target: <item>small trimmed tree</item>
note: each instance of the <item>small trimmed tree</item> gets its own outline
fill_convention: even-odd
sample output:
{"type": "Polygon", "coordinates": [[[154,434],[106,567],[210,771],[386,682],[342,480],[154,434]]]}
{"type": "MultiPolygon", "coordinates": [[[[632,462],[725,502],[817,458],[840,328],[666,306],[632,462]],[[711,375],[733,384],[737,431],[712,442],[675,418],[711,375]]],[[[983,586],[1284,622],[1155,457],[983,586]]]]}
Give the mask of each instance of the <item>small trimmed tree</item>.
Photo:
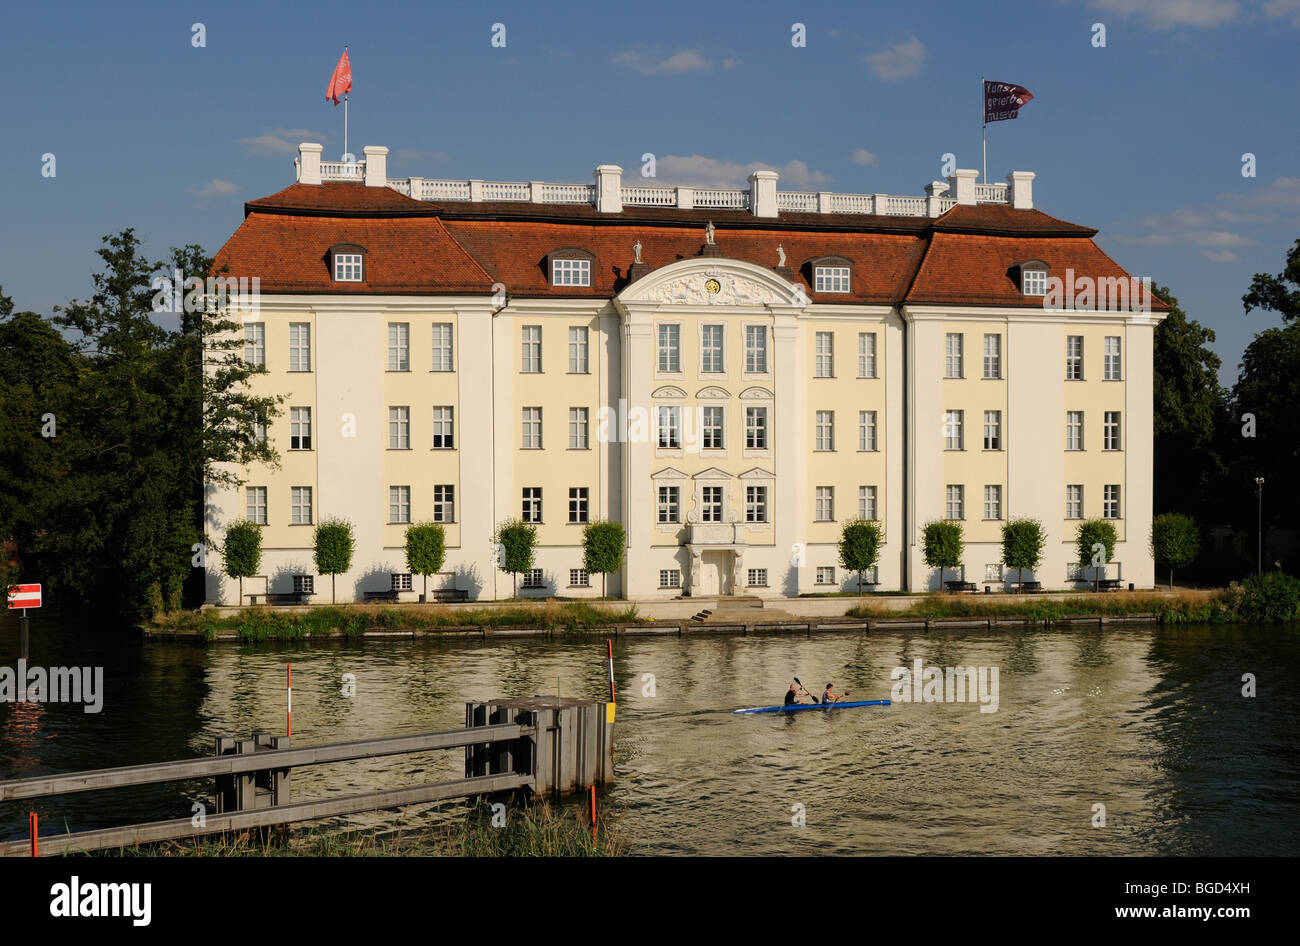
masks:
{"type": "Polygon", "coordinates": [[[244,519],[230,524],[225,533],[223,555],[223,567],[226,575],[239,580],[239,606],[243,605],[242,581],[246,577],[253,577],[257,572],[261,563],[261,555],[262,527],[244,519]]]}
{"type": "Polygon", "coordinates": [[[536,538],[536,530],[534,526],[519,519],[508,519],[499,525],[494,539],[502,548],[502,556],[499,568],[512,574],[512,597],[517,597],[517,575],[533,567],[536,538]]]}
{"type": "Polygon", "coordinates": [[[626,534],[622,524],[616,521],[603,520],[588,523],[583,532],[584,568],[590,573],[600,573],[602,578],[602,598],[606,598],[606,578],[607,574],[617,571],[623,566],[626,542],[626,534]]]}
{"type": "Polygon", "coordinates": [[[923,525],[923,553],[925,562],[930,568],[940,568],[940,591],[943,587],[945,569],[956,569],[960,567],[964,546],[961,523],[954,520],[934,520],[923,525]]]}
{"type": "Polygon", "coordinates": [[[1094,591],[1098,586],[1098,570],[1111,560],[1117,540],[1117,534],[1113,523],[1105,519],[1092,519],[1080,522],[1076,535],[1076,541],[1079,565],[1094,568],[1094,591]]]}
{"type": "Polygon", "coordinates": [[[355,545],[354,533],[351,523],[341,519],[328,519],[317,525],[315,532],[315,562],[318,573],[324,575],[328,574],[331,578],[331,602],[336,603],[335,586],[335,576],[340,573],[346,573],[350,568],[355,545]]]}
{"type": "Polygon", "coordinates": [[[427,602],[427,580],[429,575],[440,572],[445,560],[445,530],[441,524],[428,522],[409,525],[405,534],[405,548],[407,565],[413,574],[418,574],[424,577],[424,597],[427,602]]]}
{"type": "Polygon", "coordinates": [[[1196,520],[1190,516],[1179,513],[1165,513],[1155,517],[1152,524],[1150,547],[1156,564],[1169,568],[1170,576],[1169,587],[1173,589],[1173,570],[1191,565],[1198,555],[1200,546],[1200,531],[1196,520]]]}
{"type": "Polygon", "coordinates": [[[840,564],[844,569],[858,573],[858,594],[862,596],[863,578],[865,571],[877,565],[880,548],[883,543],[882,530],[876,521],[857,519],[844,524],[839,545],[840,564]]]}
{"type": "Polygon", "coordinates": [[[1035,570],[1040,565],[1045,547],[1045,535],[1041,524],[1038,520],[1026,518],[1012,519],[1004,524],[1002,531],[1002,547],[1003,563],[1009,567],[1017,569],[1017,586],[1023,588],[1023,569],[1035,570]]]}

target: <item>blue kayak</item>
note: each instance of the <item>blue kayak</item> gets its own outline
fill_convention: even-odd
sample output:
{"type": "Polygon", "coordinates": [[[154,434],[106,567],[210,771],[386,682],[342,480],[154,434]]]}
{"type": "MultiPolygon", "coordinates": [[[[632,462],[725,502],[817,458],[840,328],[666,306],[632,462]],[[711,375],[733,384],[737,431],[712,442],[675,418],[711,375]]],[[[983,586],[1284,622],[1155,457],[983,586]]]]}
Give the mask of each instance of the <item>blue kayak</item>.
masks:
{"type": "Polygon", "coordinates": [[[818,710],[827,710],[853,708],[882,705],[887,706],[891,704],[891,700],[876,700],[872,701],[860,701],[814,704],[794,704],[779,706],[738,709],[733,711],[734,714],[758,714],[818,710]]]}

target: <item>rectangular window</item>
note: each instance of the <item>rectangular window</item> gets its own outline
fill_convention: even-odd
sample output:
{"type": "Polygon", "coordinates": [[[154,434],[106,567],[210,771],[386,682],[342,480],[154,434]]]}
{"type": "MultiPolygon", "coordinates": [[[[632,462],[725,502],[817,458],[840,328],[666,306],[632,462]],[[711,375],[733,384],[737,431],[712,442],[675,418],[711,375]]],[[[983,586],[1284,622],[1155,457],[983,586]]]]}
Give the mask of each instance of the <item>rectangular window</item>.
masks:
{"type": "Polygon", "coordinates": [[[674,486],[659,486],[657,493],[657,522],[662,523],[680,523],[680,487],[674,486]]]}
{"type": "Polygon", "coordinates": [[[816,411],[815,428],[815,451],[830,451],[834,449],[834,411],[816,411]]]}
{"type": "Polygon", "coordinates": [[[552,261],[552,285],[559,286],[591,286],[591,260],[579,259],[557,259],[552,261]]]}
{"type": "Polygon", "coordinates": [[[246,518],[248,522],[264,525],[268,523],[267,514],[267,487],[263,486],[246,487],[246,518]]]}
{"type": "Polygon", "coordinates": [[[948,485],[945,489],[945,497],[946,501],[945,518],[952,520],[964,520],[964,485],[948,485]]]}
{"type": "Polygon", "coordinates": [[[521,373],[542,373],[542,358],[541,343],[542,327],[534,325],[521,327],[522,351],[521,356],[521,373]]]}
{"type": "Polygon", "coordinates": [[[716,373],[725,371],[724,348],[724,325],[703,325],[701,340],[701,372],[709,372],[716,373]]]}
{"type": "Polygon", "coordinates": [[[984,343],[983,374],[984,379],[1001,379],[1001,342],[1002,336],[998,334],[984,334],[984,343]]]}
{"type": "Polygon", "coordinates": [[[388,371],[410,371],[409,346],[409,323],[388,323],[388,371]]]}
{"type": "Polygon", "coordinates": [[[1104,380],[1121,380],[1121,338],[1117,336],[1107,336],[1104,340],[1104,380]]]}
{"type": "Polygon", "coordinates": [[[432,446],[436,449],[454,449],[455,445],[454,426],[454,408],[450,406],[434,406],[433,411],[433,441],[432,446]]]}
{"type": "Polygon", "coordinates": [[[314,594],[314,575],[292,575],[294,593],[301,594],[314,594]]]}
{"type": "Polygon", "coordinates": [[[590,587],[589,573],[585,568],[569,569],[569,583],[571,587],[590,587]]]}
{"type": "Polygon", "coordinates": [[[312,487],[291,487],[291,524],[312,524],[312,487]]]}
{"type": "Polygon", "coordinates": [[[1065,515],[1067,519],[1083,519],[1083,485],[1066,485],[1066,511],[1065,515]]]}
{"type": "Polygon", "coordinates": [[[524,407],[522,411],[522,449],[542,449],[542,407],[524,407]]]}
{"type": "Polygon", "coordinates": [[[984,490],[984,520],[1000,520],[1002,516],[1002,487],[998,485],[985,485],[984,490]]]}
{"type": "Polygon", "coordinates": [[[1065,380],[1083,380],[1083,336],[1067,336],[1066,367],[1065,380]]]}
{"type": "Polygon", "coordinates": [[[815,377],[824,378],[833,377],[833,332],[816,332],[815,337],[815,377]]]}
{"type": "Polygon", "coordinates": [[[858,340],[858,378],[877,378],[877,333],[859,333],[858,340]]]}
{"type": "Polygon", "coordinates": [[[311,372],[311,328],[310,323],[290,323],[289,328],[290,361],[289,368],[290,372],[311,372]]]}
{"type": "Polygon", "coordinates": [[[310,450],[312,442],[311,421],[311,407],[290,407],[291,432],[290,443],[290,450],[310,450]]]}
{"type": "Polygon", "coordinates": [[[1004,576],[1002,563],[988,563],[985,568],[984,580],[999,582],[1003,580],[1004,576]]]}
{"type": "Polygon", "coordinates": [[[411,573],[391,573],[391,577],[392,581],[391,586],[392,590],[403,591],[411,591],[413,586],[411,573]]]}
{"type": "Polygon", "coordinates": [[[1066,436],[1066,449],[1073,451],[1083,450],[1084,438],[1084,415],[1082,411],[1067,411],[1066,436]]]}
{"type": "Polygon", "coordinates": [[[833,585],[836,583],[835,578],[835,570],[834,566],[818,566],[816,570],[816,584],[821,585],[833,585]]]}
{"type": "Polygon", "coordinates": [[[589,353],[588,328],[584,326],[570,326],[569,331],[569,373],[589,373],[589,353]]]}
{"type": "Polygon", "coordinates": [[[680,325],[672,324],[659,324],[658,329],[658,371],[663,372],[681,372],[680,325]]]}
{"type": "Polygon", "coordinates": [[[539,568],[534,568],[522,572],[521,588],[543,588],[545,584],[543,569],[539,568]]]}
{"type": "Polygon", "coordinates": [[[858,515],[859,519],[870,521],[878,521],[877,506],[877,486],[859,486],[859,504],[858,515]]]}
{"type": "Polygon", "coordinates": [[[569,515],[568,522],[573,523],[587,523],[589,519],[589,489],[585,487],[570,487],[569,492],[569,515]]]}
{"type": "Polygon", "coordinates": [[[963,367],[963,346],[964,336],[960,333],[945,333],[945,378],[960,378],[964,376],[963,367]]]}
{"type": "Polygon", "coordinates": [[[768,488],[764,486],[746,486],[746,521],[752,523],[764,523],[768,521],[768,488]]]}
{"type": "Polygon", "coordinates": [[[410,448],[410,408],[404,407],[389,407],[389,449],[400,449],[404,450],[410,448]]]}
{"type": "Polygon", "coordinates": [[[984,411],[984,440],[983,449],[996,451],[1002,449],[1001,415],[1001,411],[984,411]]]}
{"type": "Polygon", "coordinates": [[[767,587],[768,583],[767,573],[767,569],[763,568],[747,569],[747,586],[752,587],[767,587]]]}
{"type": "Polygon", "coordinates": [[[432,327],[432,371],[453,371],[453,339],[451,323],[435,323],[432,327]]]}
{"type": "Polygon", "coordinates": [[[254,413],[250,422],[250,443],[254,445],[265,444],[267,437],[267,429],[264,415],[254,413]]]}
{"type": "Polygon", "coordinates": [[[1040,269],[1027,269],[1022,272],[1022,291],[1025,296],[1045,296],[1047,288],[1047,271],[1040,269]]]}
{"type": "Polygon", "coordinates": [[[522,489],[522,521],[529,523],[542,523],[542,487],[527,487],[522,489]]]}
{"type": "Polygon", "coordinates": [[[834,486],[817,486],[815,492],[815,521],[834,521],[834,486]]]}
{"type": "Polygon", "coordinates": [[[660,588],[681,588],[681,573],[680,569],[666,569],[659,572],[659,584],[660,588]]]}
{"type": "Polygon", "coordinates": [[[1066,581],[1076,582],[1084,580],[1084,566],[1078,562],[1069,562],[1066,567],[1066,581]]]}
{"type": "Polygon", "coordinates": [[[767,326],[755,325],[747,325],[745,329],[745,371],[752,373],[764,373],[768,372],[767,355],[767,326]]]}
{"type": "Polygon", "coordinates": [[[1103,517],[1107,519],[1120,519],[1120,485],[1104,485],[1103,506],[1103,517]]]}
{"type": "Polygon", "coordinates": [[[589,408],[569,408],[569,449],[589,449],[589,408]]]}
{"type": "Polygon", "coordinates": [[[768,449],[767,407],[746,407],[746,448],[753,449],[768,449]]]}
{"type": "Polygon", "coordinates": [[[950,410],[945,412],[944,434],[946,450],[964,450],[964,410],[950,410]]]}
{"type": "Polygon", "coordinates": [[[244,324],[244,362],[251,367],[265,367],[265,323],[261,322],[244,324]]]}
{"type": "Polygon", "coordinates": [[[720,406],[707,406],[702,409],[702,449],[724,449],[725,444],[724,435],[724,409],[720,406]]]}
{"type": "Polygon", "coordinates": [[[668,449],[678,449],[681,445],[681,408],[676,406],[659,406],[658,411],[658,447],[668,449]]]}
{"type": "Polygon", "coordinates": [[[706,486],[701,488],[701,522],[723,522],[723,486],[706,486]]]}
{"type": "Polygon", "coordinates": [[[334,281],[362,281],[362,256],[358,254],[334,254],[334,281]]]}
{"type": "Polygon", "coordinates": [[[1121,450],[1121,428],[1120,411],[1106,411],[1103,416],[1103,450],[1116,451],[1121,450]]]}
{"type": "Polygon", "coordinates": [[[390,513],[389,524],[404,524],[410,522],[410,505],[411,499],[409,486],[389,486],[389,499],[390,513]]]}
{"type": "Polygon", "coordinates": [[[859,451],[874,451],[878,450],[877,441],[877,411],[859,411],[859,451]]]}
{"type": "Polygon", "coordinates": [[[434,505],[433,516],[433,522],[450,523],[455,521],[455,490],[453,485],[434,485],[433,490],[434,505]]]}
{"type": "Polygon", "coordinates": [[[815,270],[814,288],[816,292],[845,293],[850,292],[850,268],[841,266],[817,266],[815,270]]]}

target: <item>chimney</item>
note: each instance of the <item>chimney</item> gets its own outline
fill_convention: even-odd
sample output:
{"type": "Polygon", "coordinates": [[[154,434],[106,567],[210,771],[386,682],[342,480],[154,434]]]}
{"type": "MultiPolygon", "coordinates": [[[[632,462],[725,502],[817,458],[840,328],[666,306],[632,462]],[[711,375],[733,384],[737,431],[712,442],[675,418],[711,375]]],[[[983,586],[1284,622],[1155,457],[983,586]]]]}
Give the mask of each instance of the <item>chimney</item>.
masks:
{"type": "Polygon", "coordinates": [[[751,212],[754,216],[776,218],[778,214],[777,181],[779,176],[777,172],[768,170],[755,170],[748,178],[751,191],[751,212]]]}
{"type": "Polygon", "coordinates": [[[952,177],[948,178],[949,186],[947,196],[956,198],[958,205],[973,205],[977,203],[975,191],[975,185],[979,174],[979,170],[969,169],[957,169],[952,177]]]}
{"type": "Polygon", "coordinates": [[[616,165],[600,165],[595,168],[594,173],[596,192],[595,208],[599,213],[618,213],[622,212],[621,187],[621,176],[623,169],[616,165]]]}
{"type": "Polygon", "coordinates": [[[1034,172],[1020,171],[1013,171],[1007,177],[1009,188],[1009,198],[1011,205],[1014,209],[1033,209],[1032,188],[1032,182],[1036,176],[1034,172]]]}
{"type": "Polygon", "coordinates": [[[324,147],[318,143],[300,143],[299,147],[298,170],[298,183],[317,185],[322,184],[321,173],[321,155],[324,147]]]}
{"type": "Polygon", "coordinates": [[[369,187],[387,187],[386,160],[389,149],[383,146],[364,146],[363,151],[365,163],[365,185],[369,187]]]}

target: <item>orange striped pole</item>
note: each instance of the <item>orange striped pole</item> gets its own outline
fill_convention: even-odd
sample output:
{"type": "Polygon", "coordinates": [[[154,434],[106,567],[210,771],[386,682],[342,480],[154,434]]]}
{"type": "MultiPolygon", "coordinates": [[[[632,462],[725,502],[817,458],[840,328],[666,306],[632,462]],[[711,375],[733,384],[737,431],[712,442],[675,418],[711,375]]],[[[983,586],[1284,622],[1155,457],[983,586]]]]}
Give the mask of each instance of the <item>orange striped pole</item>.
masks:
{"type": "Polygon", "coordinates": [[[39,857],[38,815],[36,812],[29,812],[29,828],[32,857],[39,857]]]}
{"type": "Polygon", "coordinates": [[[292,734],[292,679],[291,662],[287,666],[287,734],[290,738],[292,734]]]}

